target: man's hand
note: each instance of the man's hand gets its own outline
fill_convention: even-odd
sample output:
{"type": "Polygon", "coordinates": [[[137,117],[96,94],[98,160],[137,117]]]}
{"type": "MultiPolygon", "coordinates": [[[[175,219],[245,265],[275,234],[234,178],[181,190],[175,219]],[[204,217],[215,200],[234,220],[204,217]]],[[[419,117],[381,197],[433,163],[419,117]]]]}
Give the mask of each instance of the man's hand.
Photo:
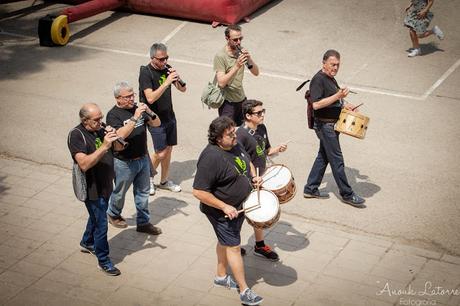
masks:
{"type": "Polygon", "coordinates": [[[142,113],[146,112],[148,108],[148,106],[147,105],[143,103],[139,103],[137,108],[134,114],[134,116],[137,120],[138,119],[142,116],[142,113]]]}
{"type": "Polygon", "coordinates": [[[342,99],[346,97],[349,93],[349,89],[346,87],[339,89],[338,93],[337,91],[338,99],[342,99]]]}
{"type": "Polygon", "coordinates": [[[110,128],[111,130],[109,131],[108,132],[106,127],[107,134],[104,136],[104,138],[102,146],[107,150],[109,150],[111,147],[113,142],[117,140],[119,136],[116,133],[115,128],[114,130],[111,126],[110,128]]]}
{"type": "Polygon", "coordinates": [[[179,75],[178,74],[175,70],[176,69],[171,68],[168,76],[165,81],[166,85],[171,85],[171,84],[179,79],[179,75]]]}
{"type": "Polygon", "coordinates": [[[228,217],[231,220],[237,217],[238,217],[238,212],[236,208],[230,205],[228,205],[226,204],[224,208],[222,210],[228,217]]]}

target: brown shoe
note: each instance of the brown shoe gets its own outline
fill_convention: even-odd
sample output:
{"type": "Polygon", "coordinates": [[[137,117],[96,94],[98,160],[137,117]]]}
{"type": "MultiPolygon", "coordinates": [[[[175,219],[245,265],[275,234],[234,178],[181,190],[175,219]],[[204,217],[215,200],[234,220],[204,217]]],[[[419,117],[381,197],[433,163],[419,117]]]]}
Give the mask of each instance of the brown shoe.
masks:
{"type": "Polygon", "coordinates": [[[127,224],[125,219],[121,216],[113,217],[109,215],[107,215],[110,224],[117,228],[124,228],[128,227],[128,224],[127,224]]]}
{"type": "Polygon", "coordinates": [[[162,233],[161,229],[160,228],[155,226],[150,223],[146,223],[148,224],[141,225],[137,225],[136,231],[153,235],[158,235],[162,233]]]}

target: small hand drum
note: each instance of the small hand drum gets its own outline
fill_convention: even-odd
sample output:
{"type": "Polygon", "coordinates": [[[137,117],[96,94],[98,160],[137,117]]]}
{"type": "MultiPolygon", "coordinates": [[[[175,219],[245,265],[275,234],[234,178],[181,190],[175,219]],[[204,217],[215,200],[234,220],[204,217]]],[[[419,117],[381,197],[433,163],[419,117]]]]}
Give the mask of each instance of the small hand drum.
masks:
{"type": "Polygon", "coordinates": [[[338,121],[336,122],[335,129],[337,131],[360,139],[364,139],[370,119],[362,114],[343,108],[341,111],[338,121]]]}

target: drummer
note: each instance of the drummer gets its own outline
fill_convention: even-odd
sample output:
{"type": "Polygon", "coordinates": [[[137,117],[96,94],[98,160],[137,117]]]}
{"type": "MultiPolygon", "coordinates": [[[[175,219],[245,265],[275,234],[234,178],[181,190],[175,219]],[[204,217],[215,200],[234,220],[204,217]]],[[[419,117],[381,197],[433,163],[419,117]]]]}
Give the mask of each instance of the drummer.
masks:
{"type": "Polygon", "coordinates": [[[310,198],[325,199],[329,198],[329,194],[319,191],[319,187],[323,178],[327,165],[330,163],[333,175],[339,189],[339,192],[343,202],[351,205],[357,208],[366,208],[364,204],[365,200],[354,192],[348,182],[345,171],[345,167],[339,140],[339,133],[334,130],[334,126],[339,117],[342,107],[353,111],[354,105],[342,100],[348,95],[349,91],[348,87],[340,88],[335,78],[338,72],[340,64],[340,54],[335,50],[327,50],[323,56],[322,68],[312,79],[310,85],[310,93],[314,114],[314,129],[320,141],[319,151],[311,170],[304,188],[304,198],[310,198]]]}
{"type": "Polygon", "coordinates": [[[201,154],[198,160],[196,173],[193,185],[193,195],[200,200],[200,209],[206,216],[212,225],[218,240],[216,248],[217,258],[217,272],[214,281],[214,285],[230,289],[239,290],[242,304],[251,305],[258,305],[264,300],[248,287],[245,278],[244,268],[240,248],[241,239],[240,233],[245,214],[237,212],[253,188],[253,184],[260,184],[260,177],[255,177],[254,168],[243,148],[236,142],[235,124],[233,120],[226,116],[222,116],[213,120],[209,127],[208,134],[208,144],[201,154]],[[231,268],[234,278],[227,273],[227,265],[231,268]]]}
{"type": "MultiPolygon", "coordinates": [[[[244,122],[237,130],[237,140],[243,147],[250,156],[250,158],[255,167],[259,169],[259,175],[262,176],[266,168],[267,157],[280,152],[284,152],[287,148],[287,144],[282,144],[275,147],[272,147],[269,140],[266,126],[264,124],[265,112],[266,112],[261,101],[253,100],[247,100],[243,102],[242,107],[244,122]]],[[[263,230],[254,228],[255,239],[256,243],[254,247],[254,254],[263,257],[272,261],[278,261],[279,257],[277,253],[272,250],[270,246],[264,243],[264,235],[263,230]]]]}

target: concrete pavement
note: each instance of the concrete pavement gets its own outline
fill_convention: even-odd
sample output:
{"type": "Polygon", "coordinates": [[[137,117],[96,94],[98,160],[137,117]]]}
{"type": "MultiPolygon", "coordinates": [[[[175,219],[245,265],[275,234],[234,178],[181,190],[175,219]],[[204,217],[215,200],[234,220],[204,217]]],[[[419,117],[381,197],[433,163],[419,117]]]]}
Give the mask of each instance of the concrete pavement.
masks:
{"type": "MultiPolygon", "coordinates": [[[[70,170],[2,156],[0,160],[0,305],[169,305],[207,305],[212,306],[239,305],[239,296],[233,291],[212,287],[215,270],[215,238],[210,225],[198,207],[198,203],[189,192],[173,193],[161,190],[149,199],[153,223],[162,228],[163,234],[156,237],[135,232],[135,212],[132,195],[129,191],[123,214],[130,226],[123,230],[109,226],[110,255],[122,273],[119,277],[111,277],[98,270],[96,257],[79,251],[79,244],[87,216],[85,206],[73,197],[70,170]]],[[[251,249],[254,244],[253,230],[247,223],[243,227],[243,245],[248,252],[244,260],[248,285],[265,298],[264,305],[460,305],[460,258],[446,253],[417,248],[372,235],[342,231],[284,212],[290,203],[282,205],[281,219],[275,226],[267,231],[266,240],[279,254],[282,261],[274,263],[253,255],[251,249]]]]}

